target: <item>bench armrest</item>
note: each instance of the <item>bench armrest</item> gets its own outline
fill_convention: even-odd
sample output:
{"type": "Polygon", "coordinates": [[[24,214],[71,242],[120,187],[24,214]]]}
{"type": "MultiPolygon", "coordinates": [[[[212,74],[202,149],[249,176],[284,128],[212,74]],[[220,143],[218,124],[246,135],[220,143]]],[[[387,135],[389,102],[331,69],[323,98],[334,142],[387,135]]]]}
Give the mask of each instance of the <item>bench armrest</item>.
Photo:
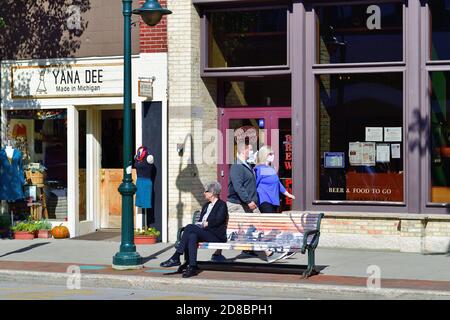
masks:
{"type": "Polygon", "coordinates": [[[302,255],[303,254],[306,252],[308,237],[312,235],[318,234],[321,232],[317,229],[313,230],[309,230],[304,233],[303,241],[303,245],[301,251],[302,255]]]}
{"type": "Polygon", "coordinates": [[[182,232],[184,231],[185,227],[183,227],[179,229],[177,235],[177,239],[176,244],[178,244],[181,239],[182,232]]]}

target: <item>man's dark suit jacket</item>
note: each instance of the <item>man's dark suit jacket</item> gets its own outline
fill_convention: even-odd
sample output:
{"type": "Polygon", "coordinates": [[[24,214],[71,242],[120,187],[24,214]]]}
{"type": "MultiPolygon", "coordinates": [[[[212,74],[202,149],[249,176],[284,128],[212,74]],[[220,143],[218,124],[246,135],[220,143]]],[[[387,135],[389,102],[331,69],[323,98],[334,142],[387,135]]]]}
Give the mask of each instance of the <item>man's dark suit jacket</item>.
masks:
{"type": "Polygon", "coordinates": [[[236,163],[231,166],[229,174],[228,194],[227,201],[238,204],[246,205],[253,201],[253,202],[258,203],[258,197],[256,187],[256,180],[254,172],[252,168],[245,164],[239,159],[237,159],[236,163]]]}
{"type": "MultiPolygon", "coordinates": [[[[208,230],[218,237],[222,242],[226,242],[227,238],[226,234],[228,219],[228,209],[226,203],[219,198],[214,205],[207,219],[208,225],[204,230],[208,230]]],[[[211,202],[207,202],[202,208],[200,217],[198,223],[202,221],[204,215],[206,214],[207,208],[210,203],[211,202]]]]}

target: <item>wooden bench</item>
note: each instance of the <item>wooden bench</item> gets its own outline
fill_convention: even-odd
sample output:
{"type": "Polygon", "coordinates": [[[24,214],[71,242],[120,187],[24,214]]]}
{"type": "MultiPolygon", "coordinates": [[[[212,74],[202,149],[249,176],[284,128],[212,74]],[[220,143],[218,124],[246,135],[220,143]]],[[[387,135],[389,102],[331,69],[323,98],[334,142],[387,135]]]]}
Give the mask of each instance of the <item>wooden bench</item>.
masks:
{"type": "MultiPolygon", "coordinates": [[[[319,273],[315,268],[315,250],[318,245],[320,234],[320,224],[324,214],[322,213],[302,213],[286,212],[288,213],[265,214],[241,213],[230,213],[227,228],[227,243],[213,242],[202,242],[197,245],[199,249],[245,250],[262,251],[269,250],[279,252],[298,252],[305,254],[308,250],[308,265],[307,270],[303,273],[303,277],[307,277],[319,273]]],[[[192,223],[198,221],[200,215],[200,211],[196,211],[193,216],[192,223]]],[[[178,233],[178,240],[180,239],[184,228],[181,228],[178,233]]]]}

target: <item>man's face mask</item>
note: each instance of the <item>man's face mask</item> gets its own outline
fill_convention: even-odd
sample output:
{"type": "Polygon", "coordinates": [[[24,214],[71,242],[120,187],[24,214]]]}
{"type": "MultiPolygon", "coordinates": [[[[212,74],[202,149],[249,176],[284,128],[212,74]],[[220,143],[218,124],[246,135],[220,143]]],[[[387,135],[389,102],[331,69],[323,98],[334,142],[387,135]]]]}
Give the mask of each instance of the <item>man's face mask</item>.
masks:
{"type": "Polygon", "coordinates": [[[249,163],[253,163],[251,164],[255,163],[256,154],[252,151],[254,150],[249,150],[248,155],[248,156],[247,162],[249,163]]]}

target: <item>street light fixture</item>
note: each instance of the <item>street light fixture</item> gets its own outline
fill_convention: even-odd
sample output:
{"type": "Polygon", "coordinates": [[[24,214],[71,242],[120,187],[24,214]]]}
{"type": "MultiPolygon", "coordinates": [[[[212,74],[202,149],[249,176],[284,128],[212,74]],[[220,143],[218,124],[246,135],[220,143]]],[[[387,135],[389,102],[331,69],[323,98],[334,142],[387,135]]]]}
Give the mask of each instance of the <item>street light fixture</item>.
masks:
{"type": "Polygon", "coordinates": [[[124,86],[123,137],[124,141],[123,152],[123,159],[124,163],[123,172],[123,181],[119,188],[119,191],[122,197],[122,213],[121,240],[120,251],[114,255],[112,265],[113,269],[121,270],[143,268],[142,258],[136,251],[136,247],[134,242],[133,198],[136,191],[136,187],[132,180],[132,153],[133,155],[131,129],[132,125],[131,120],[132,110],[131,105],[132,101],[131,96],[132,83],[131,78],[131,15],[136,14],[140,15],[145,23],[150,26],[156,25],[161,19],[163,15],[172,14],[170,10],[161,7],[157,0],[147,0],[140,9],[132,10],[132,0],[122,0],[123,5],[124,25],[124,86]]]}

